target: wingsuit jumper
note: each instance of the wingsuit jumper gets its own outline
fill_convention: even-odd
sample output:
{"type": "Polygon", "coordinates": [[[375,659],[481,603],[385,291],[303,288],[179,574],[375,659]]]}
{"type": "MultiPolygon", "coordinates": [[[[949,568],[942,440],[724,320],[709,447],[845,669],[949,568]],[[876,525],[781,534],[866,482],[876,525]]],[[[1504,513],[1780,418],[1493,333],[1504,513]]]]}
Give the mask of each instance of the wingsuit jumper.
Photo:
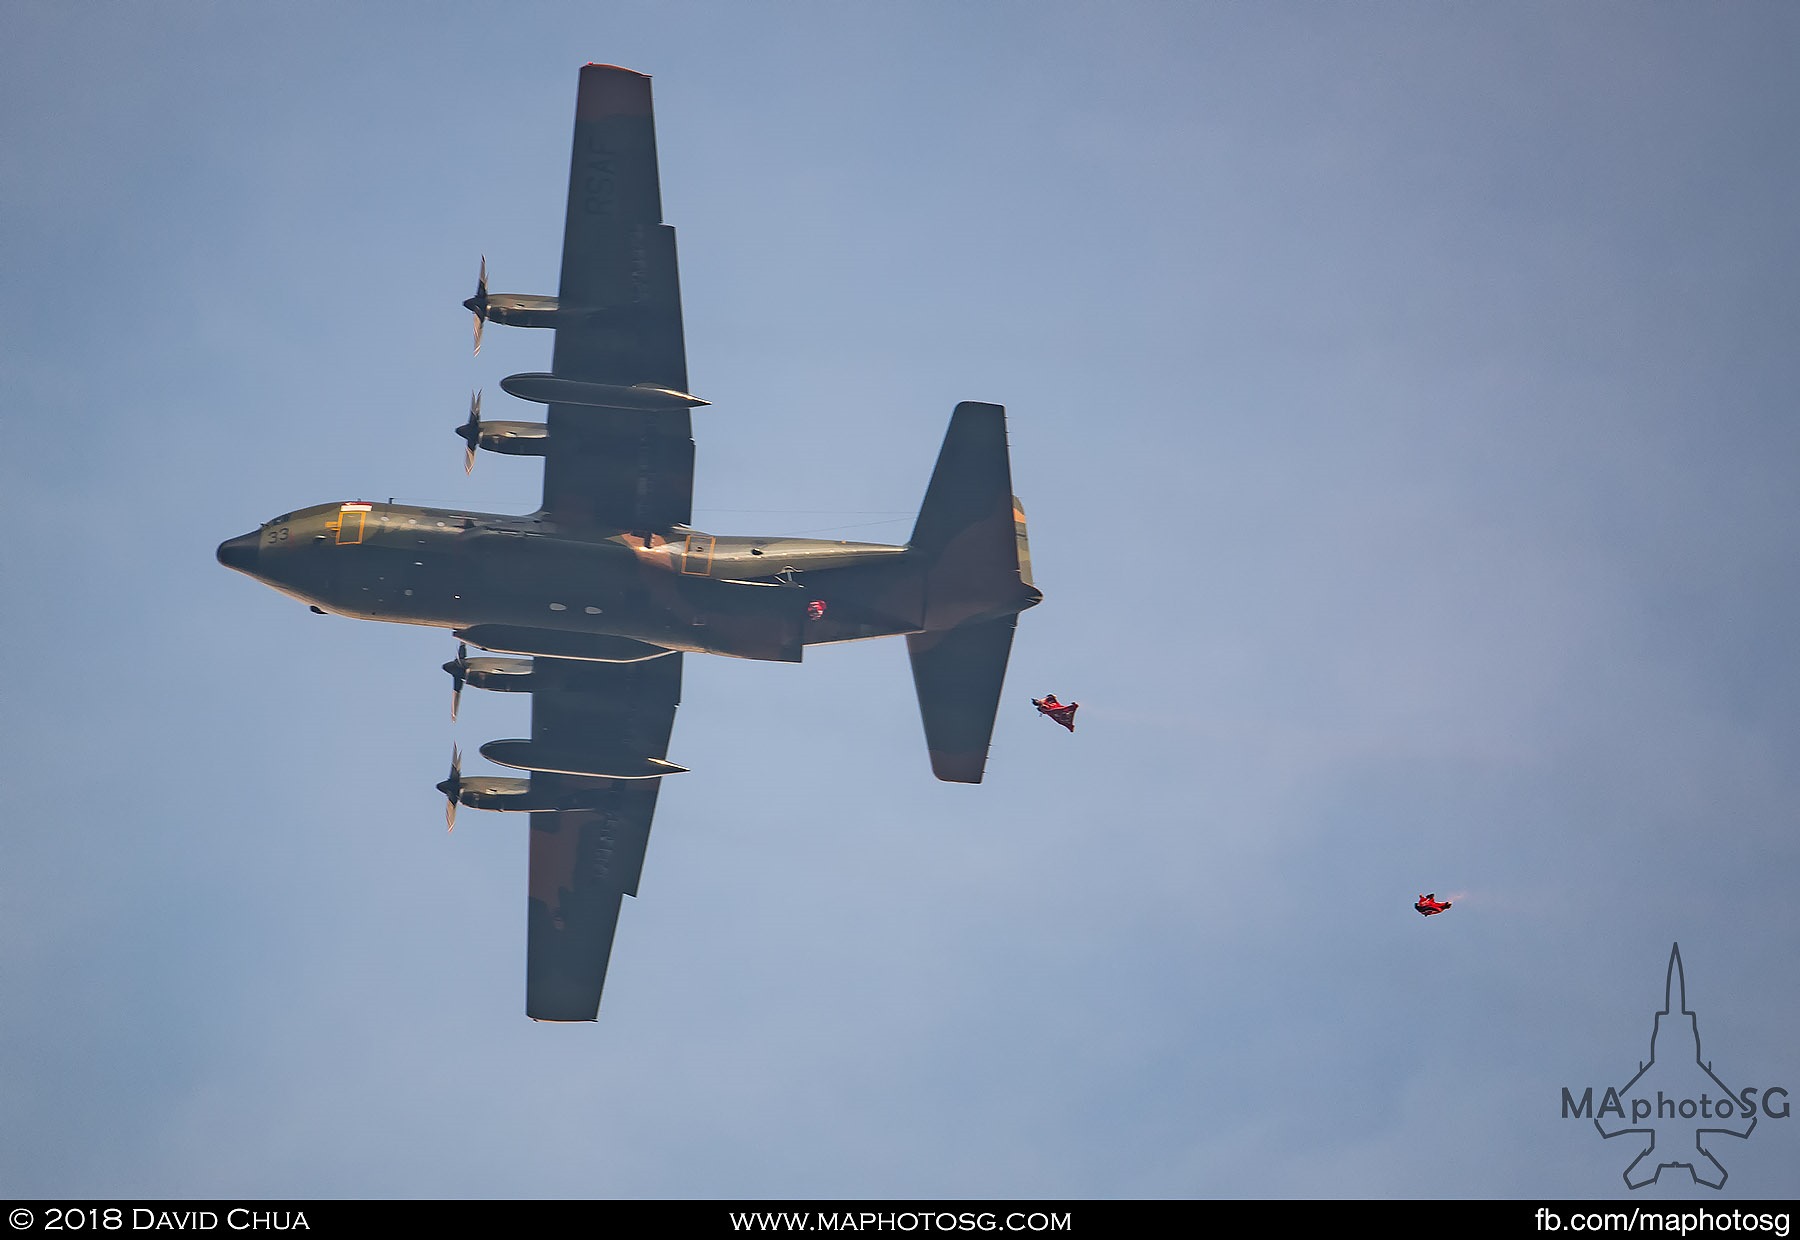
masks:
{"type": "Polygon", "coordinates": [[[1032,699],[1032,703],[1041,714],[1052,719],[1066,728],[1072,733],[1074,729],[1074,715],[1080,703],[1060,703],[1054,694],[1047,694],[1041,699],[1032,699]]]}
{"type": "Polygon", "coordinates": [[[1450,901],[1438,902],[1435,898],[1435,893],[1420,895],[1414,907],[1421,915],[1429,916],[1441,913],[1452,906],[1450,901]]]}

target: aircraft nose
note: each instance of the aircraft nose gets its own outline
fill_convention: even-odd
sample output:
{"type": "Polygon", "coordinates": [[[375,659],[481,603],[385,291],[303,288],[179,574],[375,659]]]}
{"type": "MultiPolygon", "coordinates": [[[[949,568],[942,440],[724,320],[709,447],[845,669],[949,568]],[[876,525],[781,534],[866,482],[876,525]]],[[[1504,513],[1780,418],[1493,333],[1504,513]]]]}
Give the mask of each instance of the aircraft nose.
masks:
{"type": "Polygon", "coordinates": [[[218,560],[223,566],[247,573],[253,572],[257,562],[260,532],[252,532],[229,539],[219,545],[216,555],[218,560]]]}

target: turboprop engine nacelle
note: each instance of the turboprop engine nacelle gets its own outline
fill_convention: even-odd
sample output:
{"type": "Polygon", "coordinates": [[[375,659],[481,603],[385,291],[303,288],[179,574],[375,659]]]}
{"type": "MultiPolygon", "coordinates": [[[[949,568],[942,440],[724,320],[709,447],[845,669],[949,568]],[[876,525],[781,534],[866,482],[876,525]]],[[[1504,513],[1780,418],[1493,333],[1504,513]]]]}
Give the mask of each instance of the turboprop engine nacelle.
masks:
{"type": "MultiPolygon", "coordinates": [[[[463,660],[464,677],[469,685],[485,690],[504,692],[526,692],[532,689],[533,662],[529,659],[477,657],[463,660]]],[[[447,666],[447,670],[456,667],[454,663],[447,666]]]]}
{"type": "Polygon", "coordinates": [[[531,779],[510,777],[481,776],[465,778],[457,796],[458,803],[469,808],[503,812],[564,812],[598,808],[603,802],[602,790],[584,789],[553,793],[531,789],[531,779]]]}
{"type": "Polygon", "coordinates": [[[476,294],[462,303],[474,316],[474,351],[479,354],[484,324],[491,321],[510,326],[552,328],[567,314],[561,308],[558,298],[550,296],[488,292],[486,262],[482,256],[476,294]]]}
{"type": "Polygon", "coordinates": [[[504,454],[543,457],[548,453],[548,427],[545,423],[510,421],[483,421],[479,426],[478,444],[481,449],[504,454]]]}

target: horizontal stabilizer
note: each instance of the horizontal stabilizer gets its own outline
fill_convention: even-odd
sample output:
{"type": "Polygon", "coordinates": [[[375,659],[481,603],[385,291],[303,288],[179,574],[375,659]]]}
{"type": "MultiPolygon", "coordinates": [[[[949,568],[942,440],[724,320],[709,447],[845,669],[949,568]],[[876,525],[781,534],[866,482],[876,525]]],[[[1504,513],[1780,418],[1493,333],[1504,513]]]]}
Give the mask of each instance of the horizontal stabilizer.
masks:
{"type": "Polygon", "coordinates": [[[1010,614],[995,619],[968,624],[948,630],[908,634],[907,643],[933,772],[941,781],[967,783],[981,783],[1016,625],[1016,615],[1010,614]]]}
{"type": "Polygon", "coordinates": [[[1014,508],[1004,407],[976,402],[957,404],[907,548],[926,562],[923,629],[946,629],[1019,611],[1036,603],[1042,596],[1025,582],[1021,560],[1023,515],[1014,508]]]}

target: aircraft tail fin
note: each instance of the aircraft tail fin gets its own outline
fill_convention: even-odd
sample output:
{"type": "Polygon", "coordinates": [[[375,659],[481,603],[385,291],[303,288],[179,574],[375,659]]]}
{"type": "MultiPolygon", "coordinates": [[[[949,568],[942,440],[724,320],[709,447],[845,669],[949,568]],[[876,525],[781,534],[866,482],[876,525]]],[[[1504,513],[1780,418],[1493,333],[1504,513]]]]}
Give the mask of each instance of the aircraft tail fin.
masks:
{"type": "Polygon", "coordinates": [[[1014,495],[1012,502],[1017,563],[1021,582],[1026,586],[1035,590],[1032,574],[1025,513],[1021,501],[1014,495]]]}
{"type": "Polygon", "coordinates": [[[908,636],[908,649],[934,774],[945,782],[981,782],[1019,612],[1042,600],[1032,583],[1023,511],[1012,494],[1004,407],[967,401],[956,406],[908,547],[923,560],[923,630],[908,636]]]}

